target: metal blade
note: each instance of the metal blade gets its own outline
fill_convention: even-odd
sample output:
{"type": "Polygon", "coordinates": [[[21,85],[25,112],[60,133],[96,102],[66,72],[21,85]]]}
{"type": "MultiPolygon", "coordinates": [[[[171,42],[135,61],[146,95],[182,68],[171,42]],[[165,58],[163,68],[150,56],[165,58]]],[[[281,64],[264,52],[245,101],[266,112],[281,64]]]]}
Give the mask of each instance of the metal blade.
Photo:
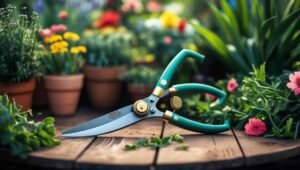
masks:
{"type": "Polygon", "coordinates": [[[140,120],[141,118],[136,116],[132,111],[132,105],[128,105],[130,106],[127,106],[107,114],[79,125],[62,133],[62,136],[69,137],[74,137],[93,136],[110,132],[127,126],[136,122],[140,120]]]}

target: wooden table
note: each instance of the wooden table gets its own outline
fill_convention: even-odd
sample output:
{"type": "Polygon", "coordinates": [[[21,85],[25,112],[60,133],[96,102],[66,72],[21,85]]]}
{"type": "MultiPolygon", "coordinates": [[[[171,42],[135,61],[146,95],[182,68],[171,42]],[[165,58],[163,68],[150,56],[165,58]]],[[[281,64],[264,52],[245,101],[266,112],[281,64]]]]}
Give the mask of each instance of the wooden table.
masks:
{"type": "Polygon", "coordinates": [[[184,169],[188,168],[195,169],[217,169],[259,164],[278,160],[294,156],[300,153],[300,141],[290,140],[280,140],[257,137],[248,137],[243,132],[232,130],[222,134],[214,135],[197,134],[174,126],[169,124],[165,124],[159,119],[154,119],[140,122],[119,131],[97,137],[81,138],[64,138],[60,136],[61,132],[77,124],[91,119],[100,115],[97,111],[81,108],[76,115],[68,117],[56,117],[57,134],[62,143],[58,146],[53,148],[36,151],[31,153],[27,160],[18,160],[10,156],[8,152],[0,151],[0,159],[11,160],[33,165],[50,168],[90,168],[123,169],[164,169],[184,169]],[[137,139],[149,137],[154,134],[162,137],[166,135],[174,134],[175,132],[184,136],[185,140],[184,144],[190,147],[188,151],[175,151],[175,147],[179,144],[173,144],[165,148],[154,150],[144,148],[132,151],[125,151],[123,145],[135,142],[137,139]]]}

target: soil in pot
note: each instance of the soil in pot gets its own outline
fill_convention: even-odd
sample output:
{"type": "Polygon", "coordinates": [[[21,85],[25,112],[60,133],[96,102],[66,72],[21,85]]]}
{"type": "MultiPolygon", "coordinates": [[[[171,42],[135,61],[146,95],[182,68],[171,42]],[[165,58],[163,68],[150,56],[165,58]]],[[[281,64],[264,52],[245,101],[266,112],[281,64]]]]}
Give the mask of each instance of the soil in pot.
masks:
{"type": "Polygon", "coordinates": [[[83,86],[83,74],[79,74],[77,75],[64,76],[60,76],[50,75],[44,76],[44,81],[49,103],[52,113],[56,114],[57,115],[70,115],[75,114],[78,103],[80,96],[81,90],[83,86]]]}
{"type": "Polygon", "coordinates": [[[121,75],[126,71],[127,67],[124,65],[121,66],[113,67],[102,68],[90,66],[86,66],[84,67],[84,71],[86,78],[86,83],[88,95],[88,97],[93,107],[99,109],[105,110],[116,107],[119,104],[120,100],[122,86],[122,82],[120,79],[121,75]]]}
{"type": "Polygon", "coordinates": [[[150,86],[146,86],[135,84],[128,84],[128,86],[127,87],[130,94],[131,101],[134,103],[135,101],[146,98],[147,97],[152,93],[154,88],[150,86]]]}
{"type": "Polygon", "coordinates": [[[0,95],[7,94],[10,100],[12,101],[13,99],[15,100],[17,104],[22,105],[22,111],[26,111],[31,108],[32,104],[32,100],[33,92],[35,88],[36,84],[36,80],[34,78],[27,81],[25,81],[18,83],[0,83],[0,95]]]}

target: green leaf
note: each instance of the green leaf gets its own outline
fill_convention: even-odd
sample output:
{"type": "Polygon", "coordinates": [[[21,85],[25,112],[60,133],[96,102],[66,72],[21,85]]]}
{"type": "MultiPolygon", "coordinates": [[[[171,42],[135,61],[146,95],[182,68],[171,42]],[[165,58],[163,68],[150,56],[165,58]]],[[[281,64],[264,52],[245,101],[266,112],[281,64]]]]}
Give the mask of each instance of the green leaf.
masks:
{"type": "Polygon", "coordinates": [[[177,151],[187,151],[189,148],[189,146],[185,145],[181,145],[183,146],[179,146],[174,149],[177,151]]]}
{"type": "Polygon", "coordinates": [[[225,63],[230,64],[228,60],[229,60],[229,53],[226,46],[223,41],[219,38],[219,36],[208,29],[200,25],[193,23],[191,23],[192,25],[195,29],[209,44],[212,48],[214,50],[223,57],[222,58],[222,59],[225,63]]]}
{"type": "Polygon", "coordinates": [[[178,134],[175,134],[171,135],[172,142],[173,141],[180,143],[183,143],[184,141],[184,137],[178,134]]]}

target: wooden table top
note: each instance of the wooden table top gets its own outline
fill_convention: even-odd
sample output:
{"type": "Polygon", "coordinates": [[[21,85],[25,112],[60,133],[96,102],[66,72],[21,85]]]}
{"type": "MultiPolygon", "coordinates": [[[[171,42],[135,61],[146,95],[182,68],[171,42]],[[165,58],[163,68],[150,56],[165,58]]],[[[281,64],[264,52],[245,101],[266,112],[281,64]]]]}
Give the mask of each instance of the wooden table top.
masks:
{"type": "Polygon", "coordinates": [[[191,132],[177,127],[170,124],[166,124],[160,119],[145,120],[121,130],[96,137],[80,138],[64,138],[60,136],[61,132],[77,124],[91,119],[101,115],[95,111],[82,108],[75,115],[67,117],[56,117],[56,125],[58,138],[61,140],[61,144],[53,148],[36,151],[31,153],[27,160],[20,160],[10,156],[8,152],[0,151],[0,159],[7,159],[48,168],[91,168],[144,169],[181,169],[185,168],[200,169],[217,169],[259,164],[278,160],[294,156],[300,153],[300,140],[282,140],[257,137],[248,137],[243,132],[234,130],[215,135],[208,135],[191,132]],[[162,136],[168,135],[178,133],[185,137],[184,144],[189,146],[189,151],[175,151],[175,147],[179,145],[175,143],[165,148],[154,150],[146,148],[130,151],[124,151],[124,145],[134,143],[137,139],[149,137],[153,135],[162,136]]]}

